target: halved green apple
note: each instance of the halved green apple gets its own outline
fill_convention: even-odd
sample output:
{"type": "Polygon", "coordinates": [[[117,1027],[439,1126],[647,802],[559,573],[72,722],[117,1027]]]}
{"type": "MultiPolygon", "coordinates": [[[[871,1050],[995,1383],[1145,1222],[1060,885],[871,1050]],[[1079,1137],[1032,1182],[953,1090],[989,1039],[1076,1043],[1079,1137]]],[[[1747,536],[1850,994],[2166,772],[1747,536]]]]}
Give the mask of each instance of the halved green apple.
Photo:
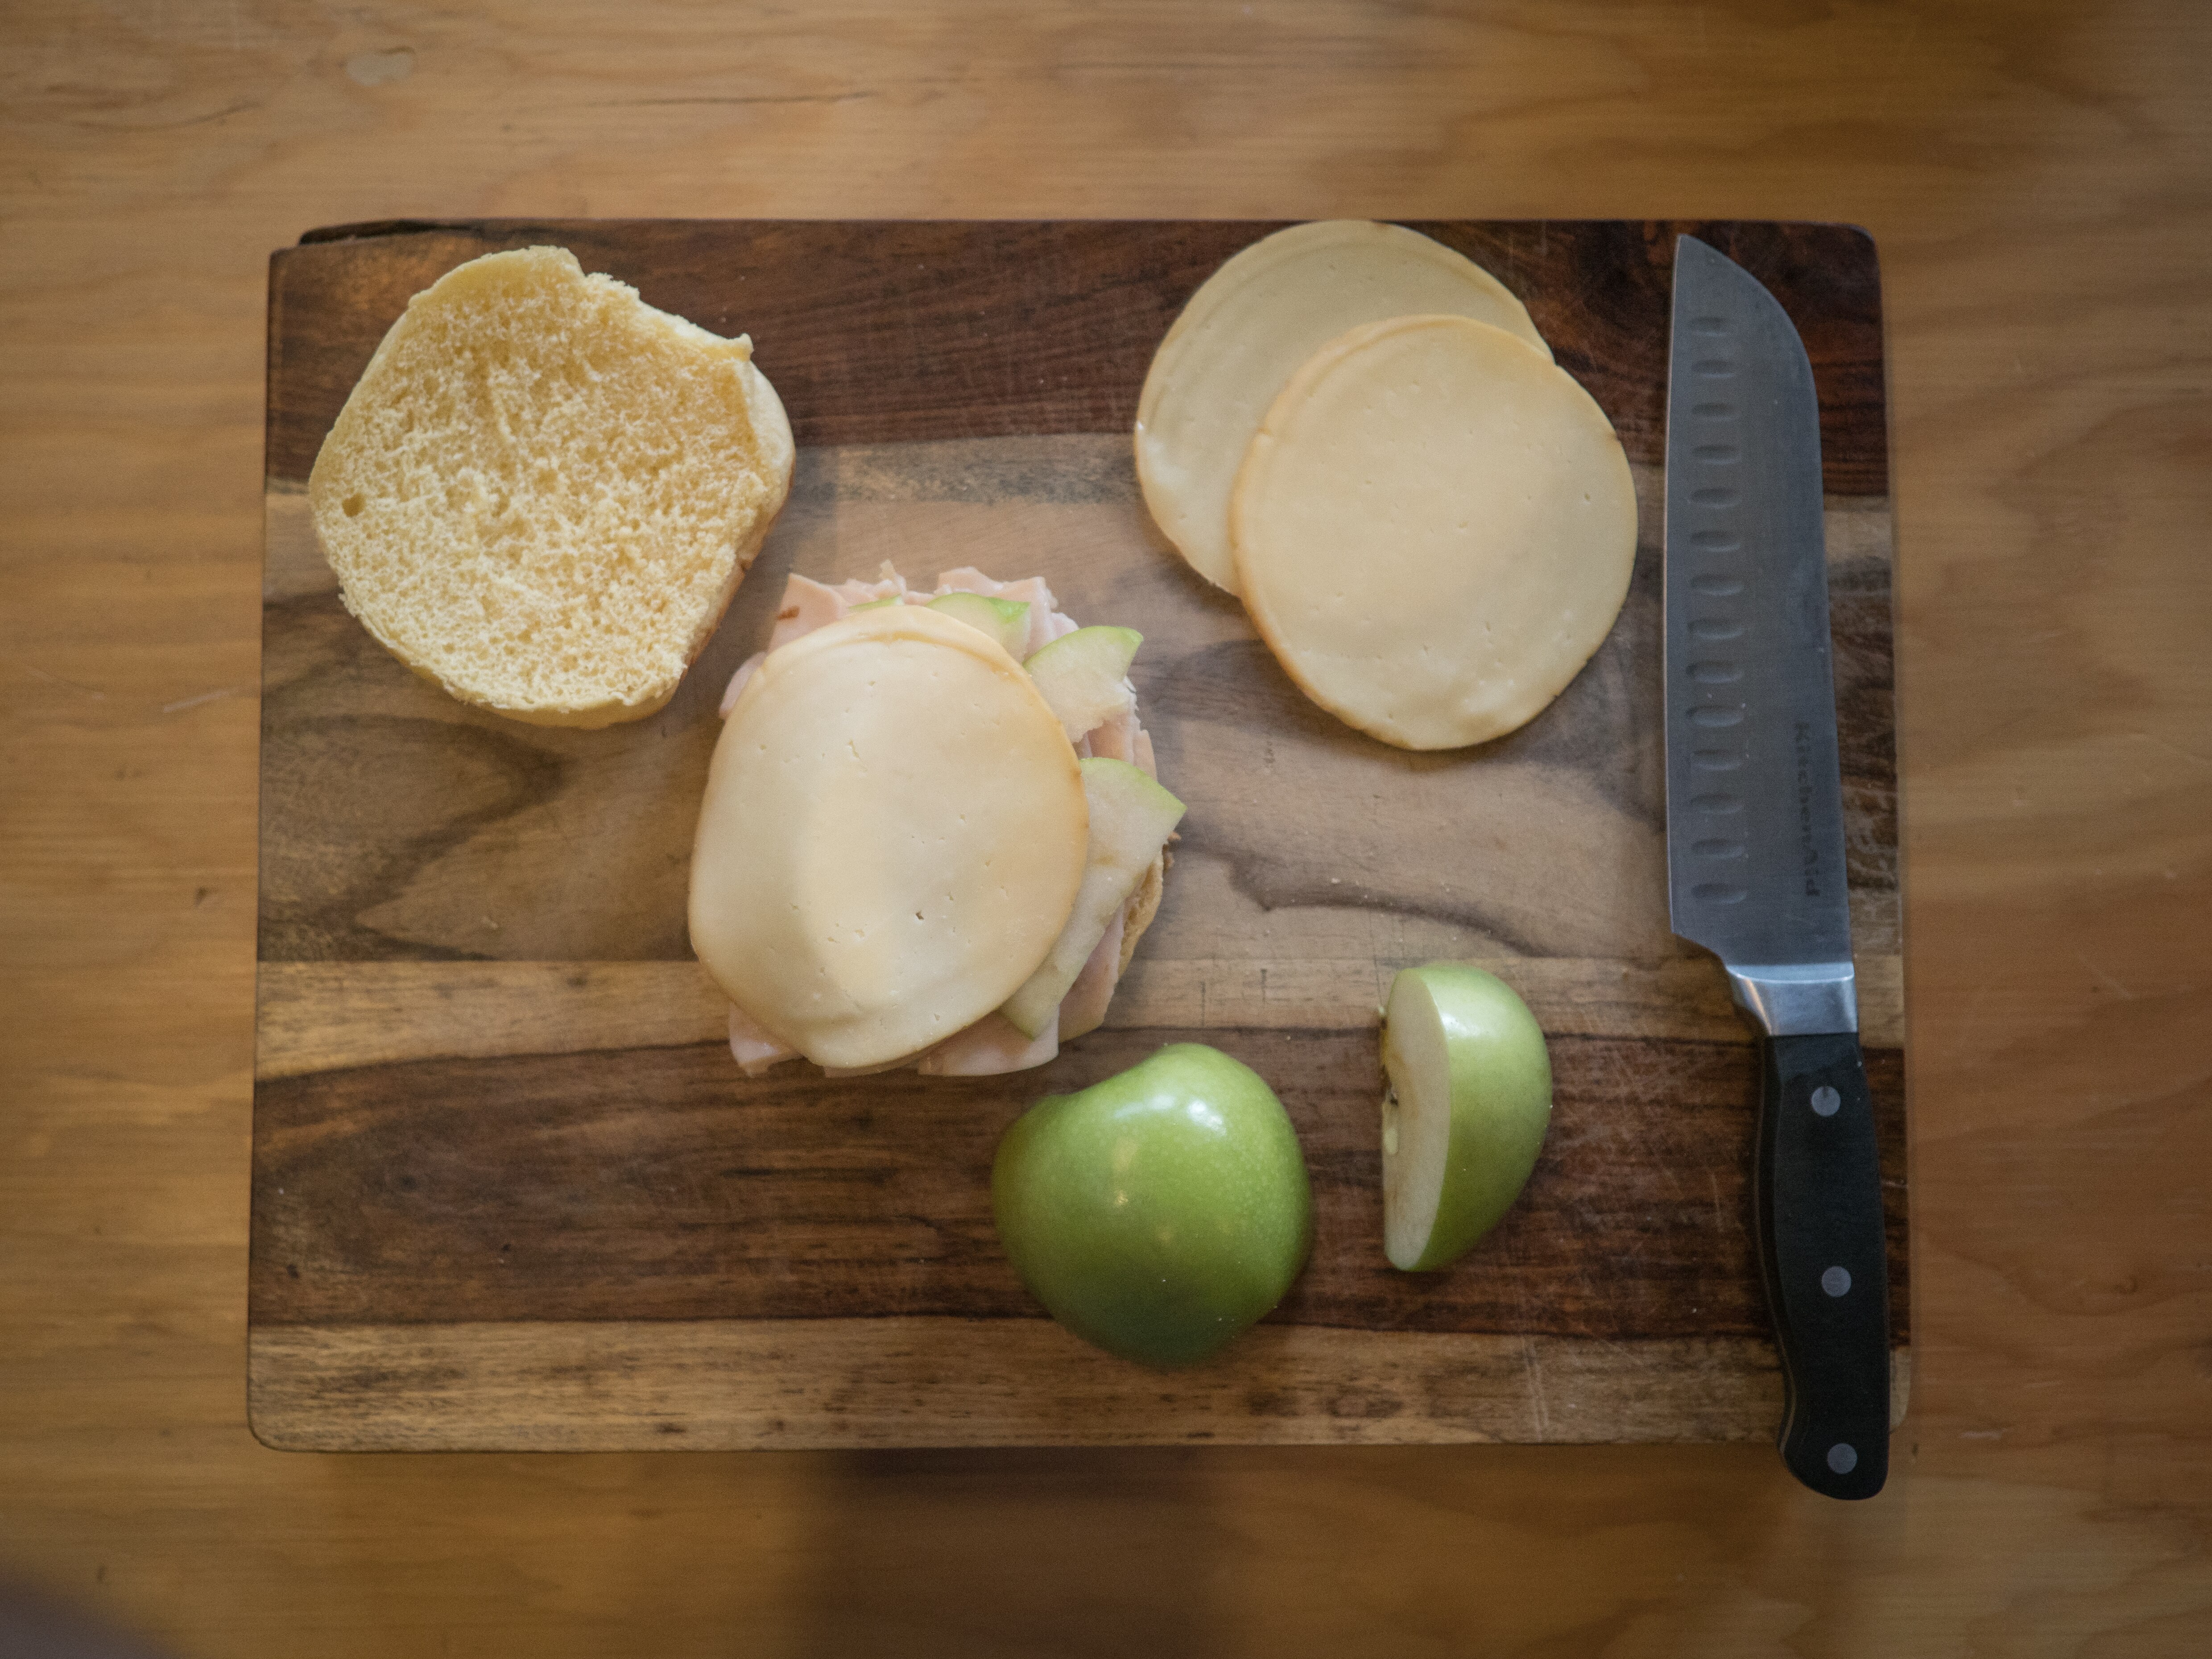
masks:
{"type": "Polygon", "coordinates": [[[1552,1075],[1543,1032],[1521,998],[1502,980],[1468,963],[1442,962],[1402,970],[1395,976],[1384,1012],[1381,1053],[1389,1085],[1382,1108],[1385,1250],[1393,1266],[1409,1272],[1437,1269],[1459,1257],[1498,1223],[1524,1188],[1540,1151],[1552,1108],[1552,1075]]]}
{"type": "Polygon", "coordinates": [[[927,607],[955,618],[986,634],[1018,660],[1029,634],[1029,604],[966,592],[954,592],[934,598],[927,607]]]}
{"type": "Polygon", "coordinates": [[[1143,635],[1125,627],[1094,626],[1081,628],[1042,647],[1023,664],[1049,708],[1059,717],[1071,742],[1077,741],[1105,720],[1133,706],[1133,697],[1126,677],[1143,635]]]}
{"type": "Polygon", "coordinates": [[[1156,1367],[1186,1367],[1204,1359],[1279,1304],[1306,1261],[1313,1237],[1310,1182],[1295,1127],[1266,1080],[1233,1057],[1205,1045],[1178,1043],[1078,1093],[1043,1097],[1005,1132],[994,1160],[990,1192],[996,1229],[1016,1272],[1053,1316],[1077,1335],[1118,1356],[1156,1367]]]}
{"type": "Polygon", "coordinates": [[[1089,814],[1089,840],[1085,872],[1068,920],[1042,964],[999,1011],[1024,1035],[1036,1037],[1051,1018],[1117,914],[1127,903],[1185,812],[1183,803],[1132,763],[1105,758],[1085,758],[1079,763],[1089,814]]]}

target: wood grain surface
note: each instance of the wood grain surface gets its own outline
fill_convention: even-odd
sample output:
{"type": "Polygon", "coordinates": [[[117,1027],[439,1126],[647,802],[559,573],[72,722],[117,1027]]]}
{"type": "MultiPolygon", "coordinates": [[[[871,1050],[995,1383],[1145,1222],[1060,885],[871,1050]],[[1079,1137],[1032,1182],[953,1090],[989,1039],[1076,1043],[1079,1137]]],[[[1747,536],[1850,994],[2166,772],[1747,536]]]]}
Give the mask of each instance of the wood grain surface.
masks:
{"type": "MultiPolygon", "coordinates": [[[[934,1433],[960,1443],[1339,1441],[1355,1394],[1364,1439],[1601,1437],[1609,1389],[1628,1438],[1665,1437],[1663,1401],[1680,1410],[1675,1438],[1752,1438],[1777,1421],[1748,1209],[1757,1073],[1747,1032],[1711,1029],[1718,965],[1667,933],[1659,658],[1661,459],[1672,246],[1683,230],[1731,252],[1802,321],[1824,399],[1835,660],[1856,943],[1878,986],[1899,961],[1889,526],[1879,276],[1871,242],[1848,226],[1584,222],[1423,227],[1499,273],[1624,434],[1641,497],[1638,567],[1620,621],[1569,690],[1520,732],[1469,751],[1409,756],[1343,727],[1296,693],[1235,605],[1193,576],[1152,527],[1137,489],[1128,435],[1151,352],[1199,283],[1269,223],[552,222],[318,230],[271,260],[262,729],[260,963],[283,987],[281,1077],[263,1065],[256,1099],[248,1399],[255,1432],[275,1446],[615,1449],[635,1401],[684,1397],[647,1343],[591,1369],[605,1431],[577,1408],[500,1423],[553,1395],[514,1385],[538,1329],[537,1374],[574,1375],[573,1328],[589,1322],[761,1322],[773,1332],[773,1389],[736,1370],[665,1444],[786,1443],[884,1445],[934,1433]],[[1165,774],[1188,805],[1167,901],[1105,1030],[1036,1073],[986,1079],[825,1079],[808,1066],[742,1079],[711,1028],[671,1046],[662,976],[609,974],[615,964],[683,963],[689,844],[729,671],[764,641],[789,570],[830,580],[872,574],[889,557],[921,580],[959,563],[1046,578],[1073,616],[1139,629],[1139,696],[1165,774]],[[667,710],[613,732],[547,732],[460,706],[392,659],[344,611],[305,512],[304,474],[359,371],[413,293],[483,252],[550,240],[635,285],[651,302],[752,338],[802,444],[792,500],[699,666],[667,710]],[[1274,1082],[1297,1128],[1316,1188],[1313,1259],[1269,1322],[1332,1332],[1333,1388],[1273,1388],[1252,1355],[1215,1362],[1243,1386],[1153,1389],[1118,1361],[981,1322],[1041,1319],[997,1244],[988,1196],[995,1142],[1030,1100],[1107,1078],[1175,1040],[1223,1046],[1274,1082]],[[1554,1127],[1528,1194],[1482,1249],[1445,1273],[1397,1274],[1382,1258],[1375,1012],[1401,965],[1470,956],[1584,990],[1585,1031],[1554,1035],[1554,1127]],[[515,962],[527,977],[443,987],[434,1023],[504,1032],[468,1056],[359,1064],[335,1037],[360,1028],[360,984],[338,969],[515,962]],[[1027,1387],[934,1403],[948,1380],[883,1361],[931,1320],[948,1355],[963,1333],[1027,1387]],[[1472,1395],[1452,1381],[1467,1344],[1406,1348],[1404,1334],[1509,1339],[1607,1358],[1528,1363],[1472,1395]],[[362,1360],[378,1333],[439,1343],[434,1392],[419,1366],[362,1360]],[[592,1012],[598,1046],[531,1047],[526,1030],[572,1028],[571,997],[592,1012]],[[1618,1029],[1593,991],[1634,975],[1651,1006],[1618,1029]],[[1574,1413],[1542,1410],[1553,1370],[1581,1376],[1574,1413]],[[347,1333],[343,1345],[263,1336],[297,1326],[347,1333]],[[1416,1407],[1439,1390],[1476,1401],[1454,1415],[1416,1407]]],[[[1900,1358],[1911,1331],[1901,1030],[1866,1033],[1891,1206],[1890,1310],[1900,1358]]],[[[422,1000],[376,1005],[404,1021],[422,1000]]]]}
{"type": "Polygon", "coordinates": [[[0,1572],[180,1654],[631,1653],[2195,1654],[2212,1613],[2212,1291],[2205,1283],[2212,793],[2206,300],[2209,17],[2182,0],[1486,7],[839,4],[784,9],[641,5],[87,8],[30,0],[0,18],[0,664],[12,695],[0,837],[0,1572]],[[1890,1490],[1869,1505],[1828,1505],[1794,1487],[1765,1445],[1387,1447],[337,1458],[265,1450],[244,1425],[267,257],[317,224],[431,216],[1600,219],[1660,213],[1863,223],[1881,247],[1897,524],[1902,830],[1911,1039],[1915,1380],[1890,1490]]]}

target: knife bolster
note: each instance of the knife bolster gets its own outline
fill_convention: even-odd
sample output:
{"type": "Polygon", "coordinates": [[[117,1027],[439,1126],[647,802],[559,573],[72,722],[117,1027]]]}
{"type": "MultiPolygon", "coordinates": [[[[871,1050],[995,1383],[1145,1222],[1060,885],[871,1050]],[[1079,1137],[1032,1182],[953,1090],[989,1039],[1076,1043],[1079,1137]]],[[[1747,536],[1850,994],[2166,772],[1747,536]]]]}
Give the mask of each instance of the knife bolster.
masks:
{"type": "Polygon", "coordinates": [[[1854,965],[1848,961],[1839,963],[1800,964],[1726,964],[1734,1001],[1754,1026],[1769,1037],[1856,1033],[1858,1028],[1854,965]]]}

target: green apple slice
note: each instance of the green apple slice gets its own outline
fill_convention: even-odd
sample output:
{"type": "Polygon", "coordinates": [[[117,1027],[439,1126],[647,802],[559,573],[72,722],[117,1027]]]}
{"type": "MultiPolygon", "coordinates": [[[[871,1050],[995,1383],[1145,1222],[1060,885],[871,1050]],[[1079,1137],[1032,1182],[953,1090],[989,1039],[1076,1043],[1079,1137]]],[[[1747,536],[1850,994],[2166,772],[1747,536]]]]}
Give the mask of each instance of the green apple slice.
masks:
{"type": "Polygon", "coordinates": [[[932,599],[927,607],[974,627],[995,641],[1004,649],[1018,659],[1029,635],[1029,605],[1025,602],[1007,600],[967,592],[953,592],[932,599]]]}
{"type": "Polygon", "coordinates": [[[1036,652],[1024,664],[1048,705],[1060,719],[1071,742],[1076,742],[1109,718],[1132,707],[1134,697],[1127,680],[1128,668],[1143,638],[1137,631],[1120,627],[1095,626],[1079,629],[1036,652]]]}
{"type": "Polygon", "coordinates": [[[1186,811],[1183,803],[1131,763],[1103,758],[1081,760],[1081,778],[1089,812],[1089,837],[1085,867],[1069,919],[1039,967],[999,1011],[1027,1036],[1036,1037],[1052,1018],[1107,930],[1138,887],[1186,811]]]}
{"type": "Polygon", "coordinates": [[[1443,1267],[1463,1254],[1504,1215],[1528,1182],[1543,1142],[1551,1110],[1552,1075],[1542,1030],[1518,995],[1500,979],[1466,963],[1437,963],[1401,971],[1393,981],[1384,1014],[1381,1054],[1389,1085],[1382,1111],[1385,1250],[1394,1267],[1423,1272],[1443,1267]]]}

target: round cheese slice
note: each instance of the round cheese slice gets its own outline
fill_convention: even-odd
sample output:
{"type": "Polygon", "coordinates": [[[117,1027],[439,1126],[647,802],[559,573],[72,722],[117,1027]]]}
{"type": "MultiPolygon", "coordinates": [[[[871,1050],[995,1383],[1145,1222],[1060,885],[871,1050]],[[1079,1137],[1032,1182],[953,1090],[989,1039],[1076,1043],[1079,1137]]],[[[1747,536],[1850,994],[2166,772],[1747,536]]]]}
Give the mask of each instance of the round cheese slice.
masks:
{"type": "Polygon", "coordinates": [[[1509,329],[1548,358],[1550,353],[1520,301],[1490,274],[1454,250],[1402,226],[1343,219],[1298,225],[1267,236],[1226,261],[1194,295],[1158,349],[1141,392],[1135,434],[1136,466],[1147,507],[1160,529],[1201,576],[1232,593],[1239,591],[1228,532],[1229,501],[1237,468],[1268,407],[1291,376],[1317,349],[1357,325],[1409,314],[1458,313],[1509,329]]]}
{"type": "Polygon", "coordinates": [[[1089,821],[1077,758],[1059,723],[1017,662],[983,632],[927,607],[895,605],[855,612],[769,654],[749,680],[726,720],[713,758],[694,851],[689,915],[696,955],[728,997],[776,1037],[823,1066],[866,1067],[911,1054],[956,1033],[1000,1006],[1040,965],[1069,917],[1085,865],[1089,821]]]}
{"type": "Polygon", "coordinates": [[[1252,442],[1237,483],[1231,513],[1235,553],[1247,610],[1285,669],[1315,701],[1355,727],[1407,750],[1451,749],[1497,738],[1526,723],[1564,689],[1605,639],[1625,600],[1635,553],[1638,509],[1624,450],[1604,413],[1573,379],[1513,333],[1457,316],[1402,317],[1353,329],[1315,354],[1284,388],[1252,442]]]}

